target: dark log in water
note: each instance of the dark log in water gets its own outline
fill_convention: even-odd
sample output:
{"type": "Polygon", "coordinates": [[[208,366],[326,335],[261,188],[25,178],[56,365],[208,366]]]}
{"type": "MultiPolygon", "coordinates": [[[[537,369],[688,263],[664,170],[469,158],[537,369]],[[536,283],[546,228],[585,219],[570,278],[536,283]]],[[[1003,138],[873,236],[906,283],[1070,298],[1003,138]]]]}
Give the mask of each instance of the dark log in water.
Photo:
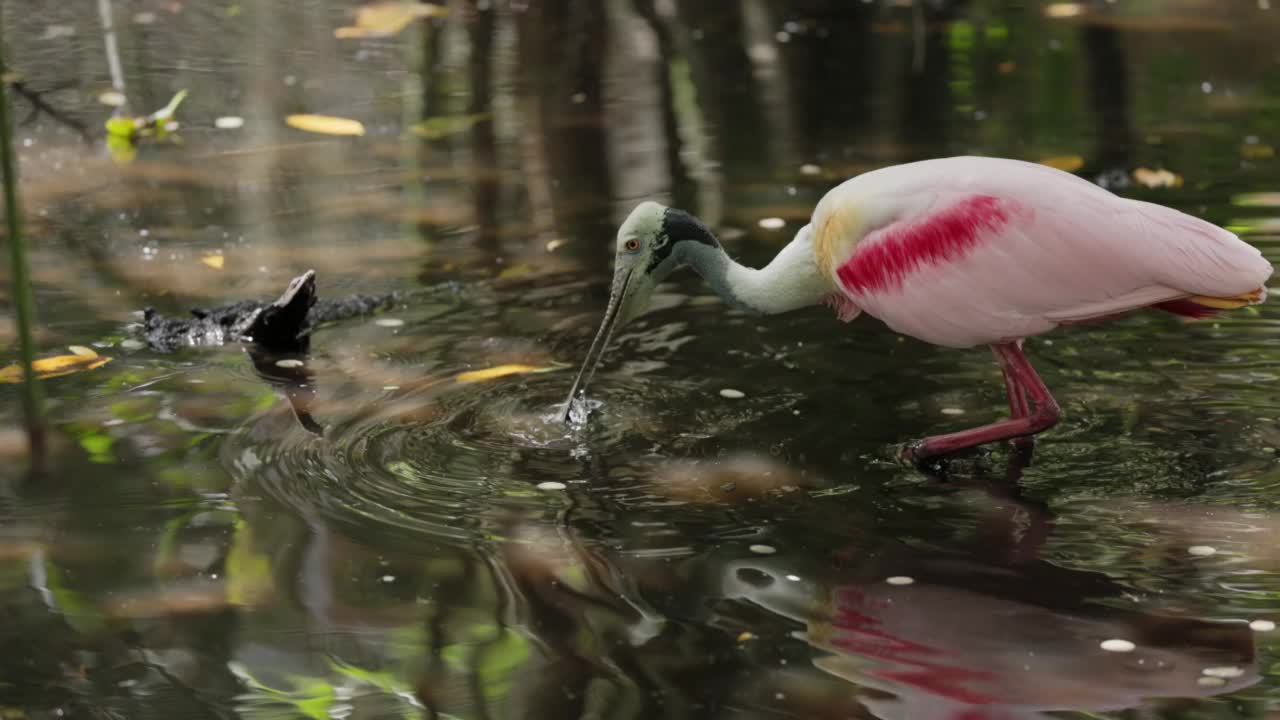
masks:
{"type": "Polygon", "coordinates": [[[320,324],[369,314],[390,307],[401,298],[400,292],[381,295],[356,295],[334,300],[321,300],[317,298],[315,272],[310,270],[293,279],[280,297],[271,303],[254,300],[248,300],[212,308],[193,308],[190,318],[164,316],[151,308],[145,309],[141,331],[147,344],[155,351],[170,352],[186,347],[221,345],[230,342],[251,342],[268,350],[296,351],[314,327],[320,324]]]}

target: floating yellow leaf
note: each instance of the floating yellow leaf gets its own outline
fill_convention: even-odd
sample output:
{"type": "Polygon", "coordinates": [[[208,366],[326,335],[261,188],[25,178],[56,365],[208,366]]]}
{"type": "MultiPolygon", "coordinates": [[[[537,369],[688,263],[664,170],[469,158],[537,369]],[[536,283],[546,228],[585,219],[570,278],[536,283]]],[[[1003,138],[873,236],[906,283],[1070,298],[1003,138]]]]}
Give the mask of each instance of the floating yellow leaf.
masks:
{"type": "Polygon", "coordinates": [[[534,270],[533,266],[527,263],[519,263],[508,267],[497,274],[498,279],[513,279],[523,277],[530,274],[534,270]]]}
{"type": "Polygon", "coordinates": [[[207,266],[214,269],[220,270],[224,267],[225,257],[219,254],[202,256],[200,261],[207,266]]]}
{"type": "Polygon", "coordinates": [[[1232,198],[1233,204],[1246,207],[1280,207],[1280,192],[1262,192],[1258,193],[1247,193],[1238,195],[1232,198]]]}
{"type": "Polygon", "coordinates": [[[357,10],[353,26],[337,28],[334,33],[335,37],[341,39],[350,38],[383,37],[397,34],[415,20],[423,18],[447,15],[447,10],[444,6],[422,3],[398,2],[382,2],[363,6],[357,10]]]}
{"type": "Polygon", "coordinates": [[[1274,147],[1270,145],[1261,143],[1246,143],[1241,146],[1240,151],[1241,156],[1246,159],[1256,160],[1261,159],[1269,159],[1274,157],[1276,153],[1274,147]]]}
{"type": "Polygon", "coordinates": [[[1044,13],[1047,17],[1054,18],[1058,18],[1075,17],[1084,14],[1086,9],[1084,4],[1075,2],[1058,2],[1046,5],[1044,9],[1044,13]]]}
{"type": "Polygon", "coordinates": [[[429,140],[435,140],[465,131],[481,120],[486,119],[489,115],[481,113],[479,114],[438,116],[427,119],[412,126],[412,130],[414,134],[429,140]]]}
{"type": "Polygon", "coordinates": [[[457,383],[477,383],[517,374],[545,373],[559,369],[558,367],[540,367],[522,364],[507,364],[484,369],[460,373],[454,378],[457,383]]]}
{"type": "Polygon", "coordinates": [[[1164,169],[1154,170],[1146,168],[1137,168],[1132,172],[1135,182],[1150,188],[1179,187],[1183,184],[1183,177],[1164,169]]]}
{"type": "MultiPolygon", "coordinates": [[[[32,364],[38,377],[43,379],[65,375],[80,371],[94,369],[106,364],[112,358],[99,356],[96,352],[89,348],[81,346],[70,346],[71,354],[38,359],[32,364]]],[[[24,380],[22,367],[16,363],[0,369],[0,383],[20,383],[24,380]]]]}
{"type": "Polygon", "coordinates": [[[291,127],[308,132],[333,135],[347,135],[362,136],[365,131],[364,126],[359,121],[343,118],[330,116],[306,114],[294,114],[286,117],[286,123],[291,127]]]}
{"type": "Polygon", "coordinates": [[[1064,155],[1046,158],[1039,161],[1039,164],[1045,165],[1060,170],[1067,172],[1074,172],[1080,169],[1084,164],[1083,158],[1077,155],[1064,155]]]}

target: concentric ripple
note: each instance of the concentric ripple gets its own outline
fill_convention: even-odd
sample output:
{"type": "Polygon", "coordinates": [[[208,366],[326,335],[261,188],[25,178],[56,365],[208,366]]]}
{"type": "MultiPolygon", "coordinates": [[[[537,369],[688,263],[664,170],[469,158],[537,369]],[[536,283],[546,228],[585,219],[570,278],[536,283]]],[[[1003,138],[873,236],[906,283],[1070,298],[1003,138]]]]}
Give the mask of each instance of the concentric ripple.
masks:
{"type": "MultiPolygon", "coordinates": [[[[621,345],[647,349],[644,361],[627,361],[624,353],[615,354],[590,392],[591,422],[563,424],[556,417],[576,367],[560,361],[551,372],[509,376],[486,382],[458,383],[457,374],[477,368],[476,362],[463,364],[443,350],[427,361],[404,358],[402,350],[419,330],[410,325],[387,344],[393,349],[371,365],[353,364],[349,358],[320,356],[311,360],[317,397],[311,412],[325,430],[321,437],[307,431],[294,418],[287,403],[280,401],[222,445],[223,462],[239,478],[303,515],[317,514],[332,522],[387,525],[414,533],[470,542],[501,535],[514,519],[555,521],[569,506],[588,505],[587,511],[618,520],[623,513],[668,507],[670,500],[650,487],[656,448],[678,456],[698,443],[788,406],[796,398],[771,392],[691,409],[687,399],[694,394],[710,395],[703,378],[670,378],[660,357],[678,347],[683,325],[641,325],[619,340],[621,345]]],[[[453,331],[448,320],[437,317],[429,321],[433,337],[453,331]]]]}

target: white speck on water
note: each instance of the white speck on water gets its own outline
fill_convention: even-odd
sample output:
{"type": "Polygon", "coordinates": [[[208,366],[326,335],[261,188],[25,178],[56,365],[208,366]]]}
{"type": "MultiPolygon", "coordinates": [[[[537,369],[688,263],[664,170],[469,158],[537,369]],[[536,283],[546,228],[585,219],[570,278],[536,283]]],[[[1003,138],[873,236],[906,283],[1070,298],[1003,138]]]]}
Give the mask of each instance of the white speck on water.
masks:
{"type": "Polygon", "coordinates": [[[215,119],[214,124],[217,129],[237,129],[242,127],[245,123],[244,118],[237,116],[223,116],[215,119]]]}
{"type": "Polygon", "coordinates": [[[1104,651],[1122,653],[1131,652],[1136,649],[1136,645],[1131,641],[1123,639],[1109,639],[1101,642],[1100,646],[1104,651]]]}
{"type": "Polygon", "coordinates": [[[144,347],[144,343],[133,339],[125,339],[120,342],[120,347],[129,350],[136,350],[144,347]]]}
{"type": "Polygon", "coordinates": [[[1187,551],[1190,555],[1204,557],[1215,555],[1217,551],[1215,547],[1203,545],[1190,546],[1187,551]]]}
{"type": "Polygon", "coordinates": [[[289,87],[296,85],[298,81],[297,77],[293,75],[286,75],[282,80],[283,84],[289,87]]]}
{"type": "Polygon", "coordinates": [[[282,359],[275,362],[276,366],[283,368],[294,368],[303,366],[304,364],[303,360],[293,359],[282,359]]]}
{"type": "Polygon", "coordinates": [[[729,399],[741,399],[745,397],[745,393],[739,390],[731,388],[724,388],[719,391],[720,396],[729,399]]]}
{"type": "Polygon", "coordinates": [[[69,25],[49,25],[46,28],[42,38],[48,40],[74,36],[76,33],[76,27],[69,25]]]}
{"type": "Polygon", "coordinates": [[[790,33],[784,31],[780,31],[775,34],[776,40],[781,43],[789,42],[790,38],[790,33]]]}
{"type": "Polygon", "coordinates": [[[396,318],[379,318],[375,320],[375,324],[382,327],[394,328],[395,327],[400,327],[404,325],[406,321],[396,318]]]}
{"type": "Polygon", "coordinates": [[[821,173],[821,167],[815,164],[810,163],[802,164],[799,170],[802,175],[806,175],[813,176],[821,173]]]}
{"type": "Polygon", "coordinates": [[[381,581],[385,583],[390,583],[395,581],[396,577],[393,575],[388,574],[381,577],[381,581]]]}
{"type": "Polygon", "coordinates": [[[1276,630],[1276,623],[1270,620],[1260,619],[1250,622],[1249,627],[1256,632],[1270,632],[1276,630]]]}
{"type": "Polygon", "coordinates": [[[400,386],[396,385],[386,385],[381,388],[385,391],[392,391],[400,389],[400,386]]]}
{"type": "Polygon", "coordinates": [[[1218,678],[1237,678],[1244,675],[1244,669],[1236,666],[1218,666],[1203,668],[1201,672],[1203,676],[1218,678]]]}
{"type": "Polygon", "coordinates": [[[580,104],[584,103],[587,99],[586,93],[579,92],[571,96],[571,102],[575,104],[580,104]]]}
{"type": "Polygon", "coordinates": [[[774,696],[775,699],[780,701],[785,699],[785,694],[781,692],[777,692],[774,696]]]}
{"type": "Polygon", "coordinates": [[[768,545],[760,544],[754,544],[749,546],[749,550],[754,553],[764,555],[769,555],[777,552],[776,548],[768,545]]]}
{"type": "Polygon", "coordinates": [[[541,490],[548,491],[554,491],[565,490],[567,486],[565,483],[554,481],[546,481],[538,484],[536,487],[541,490]]]}
{"type": "Polygon", "coordinates": [[[1197,679],[1197,684],[1203,687],[1221,687],[1226,684],[1226,680],[1219,677],[1212,677],[1204,676],[1197,679]]]}
{"type": "Polygon", "coordinates": [[[761,218],[758,222],[759,227],[770,230],[782,229],[786,224],[784,219],[777,217],[761,218]]]}
{"type": "Polygon", "coordinates": [[[965,414],[965,410],[961,408],[955,407],[945,407],[940,410],[940,412],[945,415],[961,415],[965,414]]]}
{"type": "Polygon", "coordinates": [[[1208,94],[1213,91],[1213,83],[1206,81],[1202,82],[1200,87],[1203,93],[1208,94]]]}
{"type": "Polygon", "coordinates": [[[885,582],[892,585],[901,586],[911,585],[915,582],[914,578],[907,576],[893,576],[886,578],[885,582]]]}
{"type": "Polygon", "coordinates": [[[788,581],[794,582],[798,582],[802,579],[798,576],[793,574],[789,574],[785,576],[788,581]]]}

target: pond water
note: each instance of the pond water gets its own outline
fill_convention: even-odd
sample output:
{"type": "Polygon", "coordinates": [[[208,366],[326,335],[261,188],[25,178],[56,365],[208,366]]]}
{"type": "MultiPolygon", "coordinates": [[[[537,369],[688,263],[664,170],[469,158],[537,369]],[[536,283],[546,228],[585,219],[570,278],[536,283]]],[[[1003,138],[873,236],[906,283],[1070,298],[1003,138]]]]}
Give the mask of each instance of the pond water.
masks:
{"type": "Polygon", "coordinates": [[[1105,3],[954,1],[458,0],[431,17],[357,20],[347,2],[142,0],[30,5],[10,0],[3,9],[26,221],[31,240],[42,357],[89,345],[109,363],[47,381],[52,448],[43,474],[27,473],[17,385],[0,386],[0,716],[7,718],[1031,718],[1053,713],[1180,718],[1280,718],[1280,312],[1273,303],[1193,324],[1151,312],[1029,340],[1028,354],[1066,411],[1026,467],[1001,447],[932,475],[894,462],[897,443],[1002,417],[1004,392],[989,352],[939,350],[896,335],[866,316],[846,326],[821,307],[763,320],[727,309],[692,275],[673,276],[648,313],[620,332],[591,389],[600,407],[587,427],[549,424],[605,308],[615,226],[638,201],[652,198],[699,213],[743,262],[762,265],[804,224],[817,198],[842,179],[883,165],[961,153],[1048,161],[1127,195],[1173,206],[1230,228],[1280,262],[1280,10],[1266,0],[1105,3]],[[394,308],[326,325],[314,334],[302,389],[264,379],[238,344],[161,353],[139,345],[129,327],[144,306],[168,313],[279,294],[290,278],[313,267],[322,297],[403,292],[394,308]],[[176,137],[107,148],[112,86],[135,117],[161,109],[183,88],[176,137]],[[338,137],[288,126],[292,113],[359,120],[364,134],[338,137]],[[512,364],[544,372],[466,376],[512,364]]]}

